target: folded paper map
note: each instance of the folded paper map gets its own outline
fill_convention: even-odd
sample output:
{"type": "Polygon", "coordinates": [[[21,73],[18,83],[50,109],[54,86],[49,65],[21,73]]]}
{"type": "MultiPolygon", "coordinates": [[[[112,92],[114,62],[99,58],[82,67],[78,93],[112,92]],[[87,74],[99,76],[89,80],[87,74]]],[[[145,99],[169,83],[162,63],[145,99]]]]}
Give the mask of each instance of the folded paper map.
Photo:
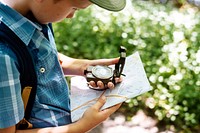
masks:
{"type": "Polygon", "coordinates": [[[116,85],[114,89],[108,89],[104,91],[98,91],[90,89],[87,84],[85,77],[77,76],[71,78],[71,117],[73,122],[74,122],[81,118],[84,113],[86,110],[88,108],[94,104],[95,104],[98,99],[101,95],[105,95],[107,99],[105,105],[101,108],[104,109],[110,107],[117,104],[125,101],[131,98],[133,98],[150,90],[150,85],[148,80],[141,60],[138,52],[135,53],[127,57],[123,72],[126,76],[124,77],[122,82],[116,85]]]}

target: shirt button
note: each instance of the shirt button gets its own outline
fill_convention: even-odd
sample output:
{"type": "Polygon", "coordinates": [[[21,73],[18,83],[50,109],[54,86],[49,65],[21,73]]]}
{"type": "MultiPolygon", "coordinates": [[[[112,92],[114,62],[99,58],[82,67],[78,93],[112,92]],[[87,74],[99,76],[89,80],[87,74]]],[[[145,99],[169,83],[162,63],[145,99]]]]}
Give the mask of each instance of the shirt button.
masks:
{"type": "Polygon", "coordinates": [[[45,72],[45,68],[40,68],[40,72],[43,73],[45,72]]]}

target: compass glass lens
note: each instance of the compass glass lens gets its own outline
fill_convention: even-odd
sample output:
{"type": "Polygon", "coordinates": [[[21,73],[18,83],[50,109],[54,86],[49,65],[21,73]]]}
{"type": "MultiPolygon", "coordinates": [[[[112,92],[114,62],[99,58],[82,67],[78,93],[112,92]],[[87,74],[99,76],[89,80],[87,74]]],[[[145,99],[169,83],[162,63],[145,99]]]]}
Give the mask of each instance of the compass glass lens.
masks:
{"type": "Polygon", "coordinates": [[[106,66],[95,66],[92,70],[92,74],[96,77],[102,79],[108,79],[112,77],[113,73],[111,68],[106,66]]]}

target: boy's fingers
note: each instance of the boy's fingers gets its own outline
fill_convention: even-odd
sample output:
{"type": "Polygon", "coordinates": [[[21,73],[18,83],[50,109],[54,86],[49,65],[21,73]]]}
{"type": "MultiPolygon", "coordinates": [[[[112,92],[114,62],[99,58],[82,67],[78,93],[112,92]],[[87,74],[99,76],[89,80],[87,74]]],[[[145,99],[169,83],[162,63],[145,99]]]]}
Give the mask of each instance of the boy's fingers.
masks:
{"type": "Polygon", "coordinates": [[[103,110],[104,113],[107,113],[112,114],[113,113],[121,107],[122,103],[118,103],[120,104],[117,104],[109,108],[103,110]]]}
{"type": "Polygon", "coordinates": [[[97,87],[96,83],[94,81],[90,81],[89,84],[93,87],[97,87]]]}
{"type": "Polygon", "coordinates": [[[102,81],[98,81],[97,84],[97,85],[100,89],[104,89],[104,87],[105,87],[103,82],[102,81]]]}
{"type": "Polygon", "coordinates": [[[116,64],[119,60],[119,58],[114,58],[112,59],[102,59],[96,60],[92,63],[89,65],[111,65],[116,64]]]}
{"type": "Polygon", "coordinates": [[[108,88],[113,89],[114,88],[114,84],[112,82],[108,82],[108,88]]]}
{"type": "Polygon", "coordinates": [[[118,83],[122,82],[123,80],[123,78],[121,77],[117,78],[115,78],[115,82],[118,83]]]}
{"type": "Polygon", "coordinates": [[[104,105],[106,101],[106,97],[105,96],[101,96],[98,100],[93,106],[95,109],[100,110],[100,108],[104,105]]]}

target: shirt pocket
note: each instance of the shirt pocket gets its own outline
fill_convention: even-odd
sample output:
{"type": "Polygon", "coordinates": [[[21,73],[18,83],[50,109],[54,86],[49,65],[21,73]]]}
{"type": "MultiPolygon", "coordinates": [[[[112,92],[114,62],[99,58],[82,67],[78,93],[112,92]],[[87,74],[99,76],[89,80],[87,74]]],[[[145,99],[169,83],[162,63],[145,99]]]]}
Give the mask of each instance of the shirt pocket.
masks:
{"type": "Polygon", "coordinates": [[[38,78],[41,80],[46,80],[51,79],[56,75],[55,71],[56,73],[57,69],[61,69],[60,68],[58,60],[57,53],[54,51],[50,51],[46,56],[45,54],[45,58],[38,58],[36,66],[38,78]]]}

